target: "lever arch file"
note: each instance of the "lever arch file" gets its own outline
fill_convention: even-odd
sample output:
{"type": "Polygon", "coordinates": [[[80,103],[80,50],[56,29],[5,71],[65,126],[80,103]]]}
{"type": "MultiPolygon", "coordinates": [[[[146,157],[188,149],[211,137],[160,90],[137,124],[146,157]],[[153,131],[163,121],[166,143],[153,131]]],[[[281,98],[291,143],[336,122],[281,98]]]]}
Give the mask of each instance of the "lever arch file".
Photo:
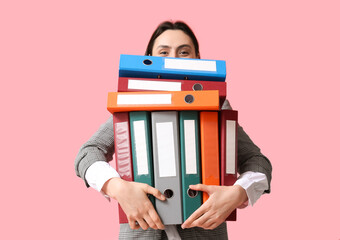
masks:
{"type": "MultiPolygon", "coordinates": [[[[154,187],[154,181],[152,153],[152,149],[151,128],[151,121],[150,112],[143,111],[139,112],[129,112],[130,123],[131,137],[131,143],[133,166],[133,171],[134,181],[137,182],[145,183],[153,187],[154,187]]],[[[154,196],[150,195],[149,198],[151,202],[155,205],[154,196]]]]}
{"type": "Polygon", "coordinates": [[[190,91],[213,90],[218,90],[219,92],[220,104],[224,104],[223,103],[226,97],[226,87],[227,83],[225,82],[208,81],[192,80],[161,79],[138,78],[119,77],[118,82],[118,92],[126,92],[149,91],[190,91]]]}
{"type": "MultiPolygon", "coordinates": [[[[220,178],[219,174],[220,170],[219,165],[219,147],[218,112],[200,112],[200,119],[201,141],[201,153],[202,175],[202,183],[208,185],[220,185],[220,178]]],[[[203,192],[203,202],[205,202],[209,197],[207,193],[203,192]]]]}
{"type": "Polygon", "coordinates": [[[189,185],[193,185],[201,183],[200,149],[199,142],[199,115],[197,111],[179,111],[180,135],[181,163],[182,188],[183,208],[183,222],[196,210],[201,206],[202,202],[202,192],[189,189],[189,185]]]}
{"type": "Polygon", "coordinates": [[[206,91],[183,91],[163,92],[165,91],[157,92],[154,91],[150,92],[110,92],[108,95],[108,101],[107,108],[111,113],[116,112],[143,111],[170,110],[219,110],[219,103],[218,90],[208,90],[206,91]]]}
{"type": "MultiPolygon", "coordinates": [[[[114,142],[116,158],[116,169],[118,173],[123,180],[129,181],[133,181],[132,157],[131,154],[130,136],[129,121],[129,116],[127,112],[120,113],[114,113],[113,116],[114,142]]],[[[129,223],[126,215],[119,204],[119,223],[129,223]]]]}
{"type": "MultiPolygon", "coordinates": [[[[237,130],[238,112],[233,110],[220,110],[220,134],[221,152],[220,150],[221,155],[220,159],[221,165],[221,185],[228,186],[232,186],[237,179],[237,130]]],[[[228,216],[227,221],[236,221],[236,209],[228,216]]]]}
{"type": "Polygon", "coordinates": [[[221,147],[221,185],[229,186],[234,184],[237,179],[237,120],[238,112],[233,110],[220,110],[220,125],[221,147]]]}
{"type": "Polygon", "coordinates": [[[166,196],[167,200],[163,201],[156,199],[156,209],[164,225],[171,224],[182,224],[182,204],[181,189],[180,166],[179,139],[178,132],[178,111],[163,111],[161,112],[151,112],[152,130],[153,153],[154,167],[155,187],[166,196]]]}
{"type": "Polygon", "coordinates": [[[119,73],[119,77],[134,77],[153,78],[176,79],[201,80],[212,81],[225,81],[226,75],[226,65],[225,61],[221,60],[192,59],[186,58],[176,58],[164,57],[148,56],[132,55],[120,54],[119,73]]]}

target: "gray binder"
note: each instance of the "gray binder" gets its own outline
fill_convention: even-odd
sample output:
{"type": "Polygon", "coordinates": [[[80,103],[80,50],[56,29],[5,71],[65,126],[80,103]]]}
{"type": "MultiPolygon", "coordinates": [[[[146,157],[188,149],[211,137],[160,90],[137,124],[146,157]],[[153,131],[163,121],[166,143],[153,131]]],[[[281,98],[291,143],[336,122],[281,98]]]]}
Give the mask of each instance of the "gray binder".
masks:
{"type": "Polygon", "coordinates": [[[181,188],[180,165],[179,136],[178,119],[178,115],[177,111],[160,111],[160,112],[151,112],[152,124],[152,133],[153,155],[154,167],[155,187],[165,195],[168,198],[164,201],[156,199],[156,209],[164,225],[173,224],[182,224],[182,205],[181,188]]]}

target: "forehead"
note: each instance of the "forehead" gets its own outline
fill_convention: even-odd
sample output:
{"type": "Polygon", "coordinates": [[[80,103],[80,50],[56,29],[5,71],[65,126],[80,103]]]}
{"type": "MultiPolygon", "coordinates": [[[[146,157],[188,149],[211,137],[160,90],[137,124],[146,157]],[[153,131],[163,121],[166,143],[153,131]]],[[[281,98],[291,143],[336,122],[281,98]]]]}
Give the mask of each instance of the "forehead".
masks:
{"type": "Polygon", "coordinates": [[[191,39],[188,35],[181,30],[167,30],[157,37],[154,44],[154,48],[156,48],[159,46],[163,45],[171,47],[176,47],[184,44],[189,45],[192,47],[194,47],[191,39]]]}

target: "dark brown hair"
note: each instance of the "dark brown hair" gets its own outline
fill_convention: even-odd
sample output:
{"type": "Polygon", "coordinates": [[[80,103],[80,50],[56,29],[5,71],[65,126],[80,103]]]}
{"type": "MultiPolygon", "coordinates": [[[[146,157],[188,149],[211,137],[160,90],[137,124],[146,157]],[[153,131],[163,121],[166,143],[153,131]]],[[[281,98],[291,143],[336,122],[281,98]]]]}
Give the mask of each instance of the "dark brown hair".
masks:
{"type": "Polygon", "coordinates": [[[185,23],[181,21],[172,22],[168,21],[165,21],[160,24],[153,33],[150,39],[146,50],[145,55],[152,55],[152,51],[154,44],[156,38],[160,35],[167,30],[181,30],[190,37],[192,41],[195,48],[195,52],[197,57],[199,57],[199,45],[195,35],[194,34],[190,27],[185,23]]]}

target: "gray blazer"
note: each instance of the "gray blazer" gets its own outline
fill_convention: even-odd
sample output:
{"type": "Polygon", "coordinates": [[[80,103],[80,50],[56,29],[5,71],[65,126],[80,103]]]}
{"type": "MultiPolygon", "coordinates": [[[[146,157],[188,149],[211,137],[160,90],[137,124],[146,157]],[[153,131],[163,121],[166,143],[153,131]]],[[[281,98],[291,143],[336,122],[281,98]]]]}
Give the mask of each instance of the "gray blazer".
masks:
{"type": "MultiPolygon", "coordinates": [[[[75,168],[76,174],[84,180],[87,187],[89,186],[85,178],[85,173],[89,166],[98,161],[110,161],[113,159],[114,147],[113,124],[112,115],[105,123],[101,125],[97,132],[81,147],[79,152],[76,157],[75,162],[75,168]]],[[[272,177],[272,166],[269,160],[261,153],[260,148],[255,145],[239,124],[238,127],[238,160],[237,164],[239,173],[241,174],[247,171],[260,172],[265,174],[268,181],[269,189],[264,192],[270,193],[270,185],[272,177]]],[[[225,101],[221,109],[232,109],[227,99],[225,101]]]]}

